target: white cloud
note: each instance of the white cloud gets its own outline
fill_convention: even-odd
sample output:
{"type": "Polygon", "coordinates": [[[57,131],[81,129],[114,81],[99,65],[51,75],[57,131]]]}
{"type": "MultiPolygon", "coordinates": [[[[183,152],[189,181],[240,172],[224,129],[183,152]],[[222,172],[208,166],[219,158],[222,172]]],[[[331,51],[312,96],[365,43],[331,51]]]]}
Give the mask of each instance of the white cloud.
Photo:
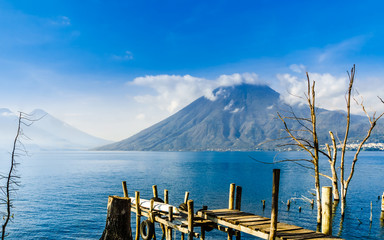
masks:
{"type": "Polygon", "coordinates": [[[71,25],[71,21],[69,17],[65,16],[60,16],[58,17],[54,20],[50,20],[50,22],[52,25],[65,26],[69,26],[71,25]]]}
{"type": "MultiPolygon", "coordinates": [[[[327,73],[323,74],[317,73],[308,73],[311,81],[315,81],[315,85],[317,106],[328,109],[342,109],[342,107],[345,102],[344,98],[345,92],[348,86],[348,81],[347,77],[336,77],[332,75],[327,73]]],[[[307,92],[307,81],[304,76],[300,78],[296,76],[289,74],[278,74],[277,77],[280,81],[281,85],[288,91],[282,92],[281,96],[283,100],[290,104],[294,104],[306,101],[304,97],[307,92]]]]}
{"type": "Polygon", "coordinates": [[[355,52],[360,50],[370,36],[358,36],[348,39],[336,44],[332,44],[327,46],[318,57],[318,62],[320,63],[343,56],[345,56],[352,52],[355,52]]]}
{"type": "MultiPolygon", "coordinates": [[[[315,81],[316,101],[316,106],[319,107],[331,110],[346,110],[345,96],[349,82],[348,76],[345,72],[344,76],[337,76],[327,73],[308,73],[311,81],[315,81]]],[[[363,100],[366,108],[368,112],[381,111],[383,108],[383,104],[378,100],[377,96],[383,96],[384,88],[380,83],[383,79],[359,79],[359,76],[356,76],[355,79],[353,95],[355,99],[359,101],[363,100]],[[373,84],[365,84],[368,82],[373,84]]],[[[285,74],[278,74],[277,76],[281,86],[286,91],[281,91],[281,98],[289,104],[295,104],[306,103],[305,95],[307,94],[307,80],[305,74],[296,75],[294,74],[287,73],[285,74]]],[[[353,101],[351,104],[351,112],[357,114],[362,114],[362,109],[353,101]]]]}
{"type": "Polygon", "coordinates": [[[165,110],[170,113],[174,113],[201,96],[204,96],[211,100],[215,100],[215,97],[211,91],[221,86],[232,86],[244,83],[253,84],[261,84],[256,73],[246,73],[242,74],[236,73],[231,75],[222,75],[214,80],[210,80],[203,78],[194,77],[190,75],[186,75],[182,76],[178,75],[162,75],[139,77],[134,79],[134,81],[129,83],[129,84],[155,89],[155,94],[150,95],[148,94],[135,96],[135,100],[140,103],[151,104],[156,106],[162,110],[165,110]]]}
{"type": "Polygon", "coordinates": [[[298,73],[302,73],[306,71],[306,67],[304,65],[300,64],[301,65],[293,64],[288,67],[294,72],[298,73]]]}
{"type": "Polygon", "coordinates": [[[137,115],[136,118],[136,119],[140,120],[144,120],[146,118],[145,114],[141,113],[137,115]]]}
{"type": "Polygon", "coordinates": [[[131,51],[125,51],[124,54],[120,55],[112,55],[112,59],[118,61],[127,61],[132,60],[134,59],[133,55],[131,51]]]}

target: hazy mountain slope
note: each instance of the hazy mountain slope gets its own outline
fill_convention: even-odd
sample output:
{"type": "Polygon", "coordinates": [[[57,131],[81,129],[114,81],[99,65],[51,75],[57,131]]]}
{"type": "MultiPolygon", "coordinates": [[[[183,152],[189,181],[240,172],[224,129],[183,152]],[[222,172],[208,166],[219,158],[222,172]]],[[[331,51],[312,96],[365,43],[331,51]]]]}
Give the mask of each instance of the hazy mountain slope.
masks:
{"type": "MultiPolygon", "coordinates": [[[[23,139],[22,140],[23,144],[27,146],[27,148],[68,150],[69,149],[84,150],[110,143],[111,142],[87,134],[71,126],[56,118],[42,110],[36,110],[29,114],[31,119],[40,119],[29,126],[22,126],[24,135],[28,137],[23,139]]],[[[17,122],[18,116],[7,109],[0,109],[0,132],[1,130],[0,140],[1,148],[5,148],[9,149],[9,147],[12,143],[17,130],[17,122]]]]}
{"type": "MultiPolygon", "coordinates": [[[[100,150],[127,150],[160,151],[196,151],[213,150],[217,151],[238,150],[275,149],[277,144],[284,144],[284,141],[276,141],[284,136],[283,125],[277,117],[277,111],[281,112],[285,116],[289,115],[290,108],[280,100],[279,94],[267,86],[253,85],[245,85],[221,88],[214,90],[216,100],[212,101],[204,97],[198,99],[175,114],[164,120],[152,126],[125,140],[98,148],[100,150]]],[[[329,140],[328,131],[331,130],[341,138],[345,131],[345,113],[340,111],[329,111],[322,109],[318,109],[318,133],[321,141],[329,140]]],[[[366,117],[354,115],[350,133],[351,140],[361,139],[361,135],[368,126],[366,117]]],[[[304,106],[293,106],[293,111],[299,116],[305,116],[310,111],[304,106]]],[[[289,125],[294,129],[299,129],[300,125],[294,121],[290,121],[289,125]]],[[[375,136],[381,136],[377,132],[375,136]]]]}
{"type": "Polygon", "coordinates": [[[163,150],[168,151],[191,150],[249,150],[258,148],[257,144],[264,141],[275,138],[279,133],[281,123],[275,118],[277,109],[281,105],[278,94],[270,88],[266,86],[243,85],[235,87],[221,88],[214,91],[217,100],[212,101],[204,97],[198,99],[177,113],[155,125],[123,141],[99,148],[105,150],[163,150]]]}

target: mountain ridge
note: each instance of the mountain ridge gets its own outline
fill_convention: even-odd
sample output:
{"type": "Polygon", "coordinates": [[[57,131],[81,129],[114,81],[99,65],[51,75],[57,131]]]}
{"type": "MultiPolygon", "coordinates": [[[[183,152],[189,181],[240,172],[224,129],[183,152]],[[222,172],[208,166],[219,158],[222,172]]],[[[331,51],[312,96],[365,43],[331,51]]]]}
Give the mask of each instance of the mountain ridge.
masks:
{"type": "MultiPolygon", "coordinates": [[[[58,119],[41,109],[36,109],[27,115],[27,117],[32,120],[30,126],[23,126],[23,135],[27,137],[21,140],[28,150],[32,149],[47,150],[85,150],[110,143],[110,141],[95,137],[80,130],[58,119]]],[[[18,115],[6,108],[0,108],[0,129],[2,133],[0,136],[0,142],[1,146],[0,148],[9,149],[16,134],[18,115]]]]}
{"type": "MultiPolygon", "coordinates": [[[[243,84],[237,86],[216,88],[213,92],[214,99],[210,100],[204,97],[199,98],[173,115],[130,137],[121,141],[100,147],[94,150],[156,151],[244,151],[290,149],[286,141],[275,141],[285,137],[281,120],[277,118],[277,112],[289,113],[291,109],[301,117],[309,111],[304,105],[289,106],[280,99],[280,94],[265,85],[257,85],[243,84]]],[[[331,111],[318,108],[318,131],[320,140],[330,142],[328,131],[331,130],[341,137],[345,129],[343,122],[345,118],[345,112],[339,111],[331,111]]],[[[353,115],[350,133],[351,144],[359,139],[361,129],[367,129],[367,118],[357,115],[353,115]]],[[[292,129],[299,129],[301,125],[293,120],[290,124],[292,129]]],[[[374,141],[379,139],[384,140],[380,134],[374,133],[372,136],[374,141]]]]}

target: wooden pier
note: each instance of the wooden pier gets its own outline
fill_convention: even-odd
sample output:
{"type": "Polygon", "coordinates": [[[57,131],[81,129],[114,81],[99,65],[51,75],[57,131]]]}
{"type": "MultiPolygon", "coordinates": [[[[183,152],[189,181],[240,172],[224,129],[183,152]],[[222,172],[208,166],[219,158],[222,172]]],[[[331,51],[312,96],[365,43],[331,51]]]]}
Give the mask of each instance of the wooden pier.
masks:
{"type": "MultiPolygon", "coordinates": [[[[249,213],[244,212],[237,210],[220,209],[216,210],[207,210],[198,212],[198,216],[211,221],[215,223],[237,231],[245,233],[261,238],[265,239],[269,239],[270,233],[271,219],[265,217],[259,216],[249,213]]],[[[340,238],[330,236],[300,227],[288,224],[277,222],[276,235],[275,239],[287,240],[294,239],[338,239],[340,238]]]]}
{"type": "MultiPolygon", "coordinates": [[[[162,239],[173,240],[173,231],[177,231],[181,233],[181,239],[185,239],[192,240],[196,238],[204,240],[206,232],[215,229],[226,233],[228,240],[235,238],[241,240],[241,232],[264,239],[293,240],[304,239],[308,240],[315,239],[341,239],[339,238],[277,221],[278,183],[276,188],[273,192],[276,196],[272,198],[272,211],[271,218],[262,217],[254,214],[241,211],[241,196],[242,188],[233,184],[230,185],[228,209],[209,209],[205,206],[194,214],[194,207],[193,200],[189,200],[189,193],[186,192],[184,202],[178,207],[170,205],[168,201],[168,190],[164,191],[164,201],[158,197],[157,186],[153,185],[153,198],[149,200],[144,199],[140,199],[140,193],[135,191],[135,197],[129,197],[125,182],[123,182],[123,187],[124,197],[109,196],[107,223],[101,240],[118,239],[139,240],[156,239],[155,222],[160,225],[162,232],[162,239]],[[123,218],[119,216],[113,216],[111,207],[113,199],[120,200],[126,200],[126,205],[131,212],[136,214],[136,233],[134,237],[130,236],[121,236],[124,235],[131,234],[130,225],[131,218],[129,214],[123,218]],[[119,237],[109,238],[107,229],[114,229],[116,225],[121,226],[129,226],[129,230],[123,230],[119,237]],[[123,223],[114,223],[114,221],[128,221],[123,223]],[[142,221],[142,217],[147,218],[142,221]]],[[[121,210],[122,213],[126,214],[126,210],[121,210]]],[[[115,213],[120,211],[112,211],[115,213]]]]}

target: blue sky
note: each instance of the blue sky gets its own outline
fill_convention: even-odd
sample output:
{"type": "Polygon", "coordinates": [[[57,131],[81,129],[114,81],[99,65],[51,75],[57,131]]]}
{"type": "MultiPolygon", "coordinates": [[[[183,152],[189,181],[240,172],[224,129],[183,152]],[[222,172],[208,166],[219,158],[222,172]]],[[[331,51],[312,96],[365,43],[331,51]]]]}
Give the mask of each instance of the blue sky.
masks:
{"type": "Polygon", "coordinates": [[[30,111],[36,108],[41,108],[74,126],[96,136],[114,140],[123,139],[165,118],[200,96],[207,95],[214,87],[248,81],[266,83],[283,94],[287,91],[301,93],[306,70],[319,81],[319,98],[324,100],[322,108],[341,108],[343,101],[336,98],[344,91],[346,72],[356,63],[358,77],[356,85],[367,104],[373,109],[384,110],[375,97],[384,92],[384,64],[384,19],[382,15],[383,1],[211,1],[183,0],[172,1],[86,0],[79,1],[37,0],[0,0],[0,94],[1,106],[16,111],[30,111]]]}

